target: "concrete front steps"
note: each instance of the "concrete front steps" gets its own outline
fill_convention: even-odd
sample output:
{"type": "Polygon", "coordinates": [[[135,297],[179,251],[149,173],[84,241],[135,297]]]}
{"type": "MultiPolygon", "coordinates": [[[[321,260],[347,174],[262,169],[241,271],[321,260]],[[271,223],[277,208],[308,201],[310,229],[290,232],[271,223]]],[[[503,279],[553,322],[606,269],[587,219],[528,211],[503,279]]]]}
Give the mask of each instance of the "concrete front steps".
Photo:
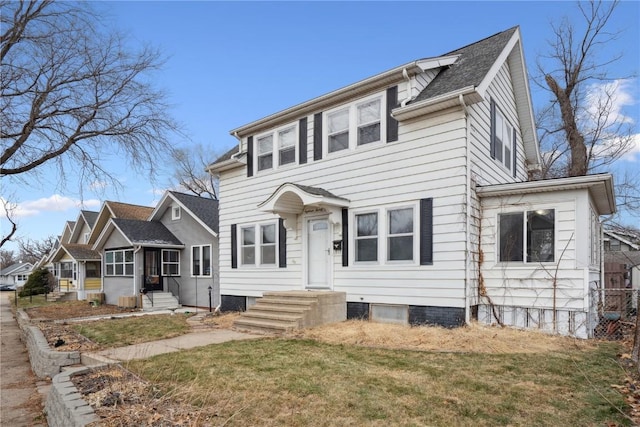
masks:
{"type": "Polygon", "coordinates": [[[171,310],[173,310],[181,307],[176,297],[172,293],[168,292],[153,292],[152,299],[151,299],[149,294],[144,294],[142,298],[142,307],[143,311],[171,310]]]}
{"type": "Polygon", "coordinates": [[[78,299],[77,296],[77,292],[73,291],[54,291],[46,294],[46,301],[49,302],[70,301],[74,301],[78,299]]]}
{"type": "Polygon", "coordinates": [[[282,333],[292,330],[311,327],[329,323],[338,322],[346,320],[346,293],[342,292],[322,291],[286,291],[284,292],[265,292],[261,298],[238,318],[234,323],[234,328],[240,330],[263,333],[282,333]]]}

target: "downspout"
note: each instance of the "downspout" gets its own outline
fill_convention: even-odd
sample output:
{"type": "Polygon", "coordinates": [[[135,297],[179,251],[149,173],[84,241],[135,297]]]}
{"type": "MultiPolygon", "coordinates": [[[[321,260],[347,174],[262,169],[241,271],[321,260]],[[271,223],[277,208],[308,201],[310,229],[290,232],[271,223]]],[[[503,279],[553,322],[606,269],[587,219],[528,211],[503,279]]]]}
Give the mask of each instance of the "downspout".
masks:
{"type": "Polygon", "coordinates": [[[471,246],[470,242],[471,236],[471,201],[471,179],[470,138],[470,129],[468,117],[469,115],[467,107],[462,94],[459,94],[458,100],[463,110],[465,117],[465,130],[466,128],[465,143],[466,167],[465,176],[467,184],[466,193],[466,205],[465,226],[466,230],[465,247],[465,271],[464,276],[465,290],[464,295],[465,317],[465,323],[469,323],[471,319],[469,301],[470,282],[471,278],[470,263],[472,262],[471,253],[471,246]]]}
{"type": "MultiPolygon", "coordinates": [[[[139,294],[136,290],[136,278],[141,276],[137,273],[137,255],[140,251],[142,248],[142,246],[137,246],[137,249],[134,245],[134,252],[133,257],[134,263],[134,267],[133,288],[133,293],[132,295],[136,296],[139,294]]],[[[142,287],[139,288],[142,289],[142,287]]]]}
{"type": "Polygon", "coordinates": [[[409,76],[406,68],[405,67],[402,71],[403,76],[407,82],[407,96],[401,103],[401,107],[405,107],[408,102],[412,99],[412,88],[411,79],[409,76]]]}

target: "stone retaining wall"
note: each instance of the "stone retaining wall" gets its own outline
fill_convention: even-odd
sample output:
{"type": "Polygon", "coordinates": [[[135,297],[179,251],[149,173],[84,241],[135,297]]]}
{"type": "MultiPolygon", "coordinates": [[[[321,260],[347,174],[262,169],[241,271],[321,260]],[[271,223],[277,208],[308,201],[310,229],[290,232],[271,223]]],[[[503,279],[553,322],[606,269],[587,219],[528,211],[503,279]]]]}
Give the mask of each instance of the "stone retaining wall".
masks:
{"type": "Polygon", "coordinates": [[[28,316],[22,309],[17,312],[16,318],[22,331],[21,337],[27,348],[32,369],[35,375],[40,378],[52,378],[61,372],[61,367],[80,364],[80,352],[76,351],[66,352],[60,352],[52,350],[42,332],[39,328],[30,324],[28,316]]]}
{"type": "Polygon", "coordinates": [[[91,406],[86,403],[71,380],[72,375],[80,374],[88,371],[91,369],[84,367],[69,369],[53,377],[52,385],[45,402],[45,409],[48,425],[51,427],[80,427],[99,420],[91,406]]]}

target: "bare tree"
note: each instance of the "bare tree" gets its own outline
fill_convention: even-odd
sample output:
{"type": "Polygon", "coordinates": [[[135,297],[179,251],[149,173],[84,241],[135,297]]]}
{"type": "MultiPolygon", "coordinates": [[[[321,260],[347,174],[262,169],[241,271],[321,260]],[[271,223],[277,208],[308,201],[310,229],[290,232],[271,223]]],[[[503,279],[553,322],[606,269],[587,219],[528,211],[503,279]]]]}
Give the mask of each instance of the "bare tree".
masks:
{"type": "Polygon", "coordinates": [[[24,239],[18,240],[20,259],[24,262],[29,262],[34,264],[41,260],[44,256],[49,254],[55,246],[57,240],[55,236],[51,235],[40,240],[24,239]]]}
{"type": "Polygon", "coordinates": [[[16,256],[14,251],[10,250],[0,249],[0,269],[3,269],[16,263],[19,261],[16,256]]]}
{"type": "Polygon", "coordinates": [[[0,1],[0,28],[1,108],[0,136],[2,147],[0,154],[0,175],[14,176],[29,173],[35,174],[45,164],[55,167],[63,182],[66,171],[77,169],[81,179],[107,179],[117,184],[117,179],[100,163],[103,157],[116,154],[138,170],[153,172],[151,166],[165,153],[170,151],[169,136],[178,129],[170,116],[164,93],[152,86],[150,75],[159,69],[163,62],[159,51],[147,46],[135,52],[125,45],[123,36],[102,26],[100,19],[86,2],[23,1],[0,1]]]}
{"type": "Polygon", "coordinates": [[[0,201],[2,204],[2,210],[9,225],[10,230],[4,235],[4,229],[1,237],[0,248],[2,248],[7,242],[11,241],[17,230],[17,224],[14,219],[13,213],[15,209],[15,204],[10,203],[9,201],[1,197],[0,196],[0,201]]]}
{"type": "Polygon", "coordinates": [[[217,195],[218,181],[212,175],[205,171],[206,166],[210,163],[206,159],[207,152],[211,156],[211,152],[206,150],[204,146],[197,144],[186,148],[172,150],[172,157],[176,168],[173,174],[173,178],[183,189],[196,195],[213,199],[217,199],[217,195]]]}
{"type": "Polygon", "coordinates": [[[633,121],[625,117],[618,108],[621,101],[618,97],[622,86],[626,84],[626,79],[611,77],[608,72],[609,66],[621,58],[622,54],[609,54],[605,59],[599,60],[599,55],[603,50],[610,51],[620,33],[610,31],[610,20],[619,2],[590,1],[576,3],[584,19],[581,23],[572,23],[566,17],[556,25],[552,24],[553,38],[549,41],[550,53],[538,59],[538,70],[541,76],[535,82],[550,92],[552,101],[537,115],[543,154],[543,178],[562,176],[578,176],[600,170],[618,160],[633,147],[633,121]]]}

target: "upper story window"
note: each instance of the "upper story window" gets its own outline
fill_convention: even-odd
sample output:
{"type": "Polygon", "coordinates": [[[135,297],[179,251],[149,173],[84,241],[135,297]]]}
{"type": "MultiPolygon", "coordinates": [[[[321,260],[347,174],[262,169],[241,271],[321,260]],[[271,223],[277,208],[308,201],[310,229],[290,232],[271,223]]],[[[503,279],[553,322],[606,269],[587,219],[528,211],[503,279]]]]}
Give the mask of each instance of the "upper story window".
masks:
{"type": "Polygon", "coordinates": [[[516,134],[514,129],[505,117],[493,100],[491,102],[491,122],[492,126],[491,131],[491,154],[493,158],[504,166],[509,172],[514,172],[515,164],[515,152],[516,134]]]}
{"type": "Polygon", "coordinates": [[[359,102],[330,111],[326,113],[327,152],[331,153],[353,148],[363,145],[382,141],[382,133],[384,117],[382,113],[383,96],[377,95],[359,102]]]}
{"type": "Polygon", "coordinates": [[[296,125],[291,125],[276,130],[270,133],[258,136],[256,139],[257,165],[257,171],[273,169],[296,162],[296,155],[298,134],[296,125]]]}
{"type": "Polygon", "coordinates": [[[555,211],[551,209],[499,214],[499,261],[513,261],[540,262],[554,262],[555,236],[555,211]]]}
{"type": "Polygon", "coordinates": [[[172,209],[172,220],[179,220],[181,217],[181,210],[180,206],[173,206],[172,209]]]}

